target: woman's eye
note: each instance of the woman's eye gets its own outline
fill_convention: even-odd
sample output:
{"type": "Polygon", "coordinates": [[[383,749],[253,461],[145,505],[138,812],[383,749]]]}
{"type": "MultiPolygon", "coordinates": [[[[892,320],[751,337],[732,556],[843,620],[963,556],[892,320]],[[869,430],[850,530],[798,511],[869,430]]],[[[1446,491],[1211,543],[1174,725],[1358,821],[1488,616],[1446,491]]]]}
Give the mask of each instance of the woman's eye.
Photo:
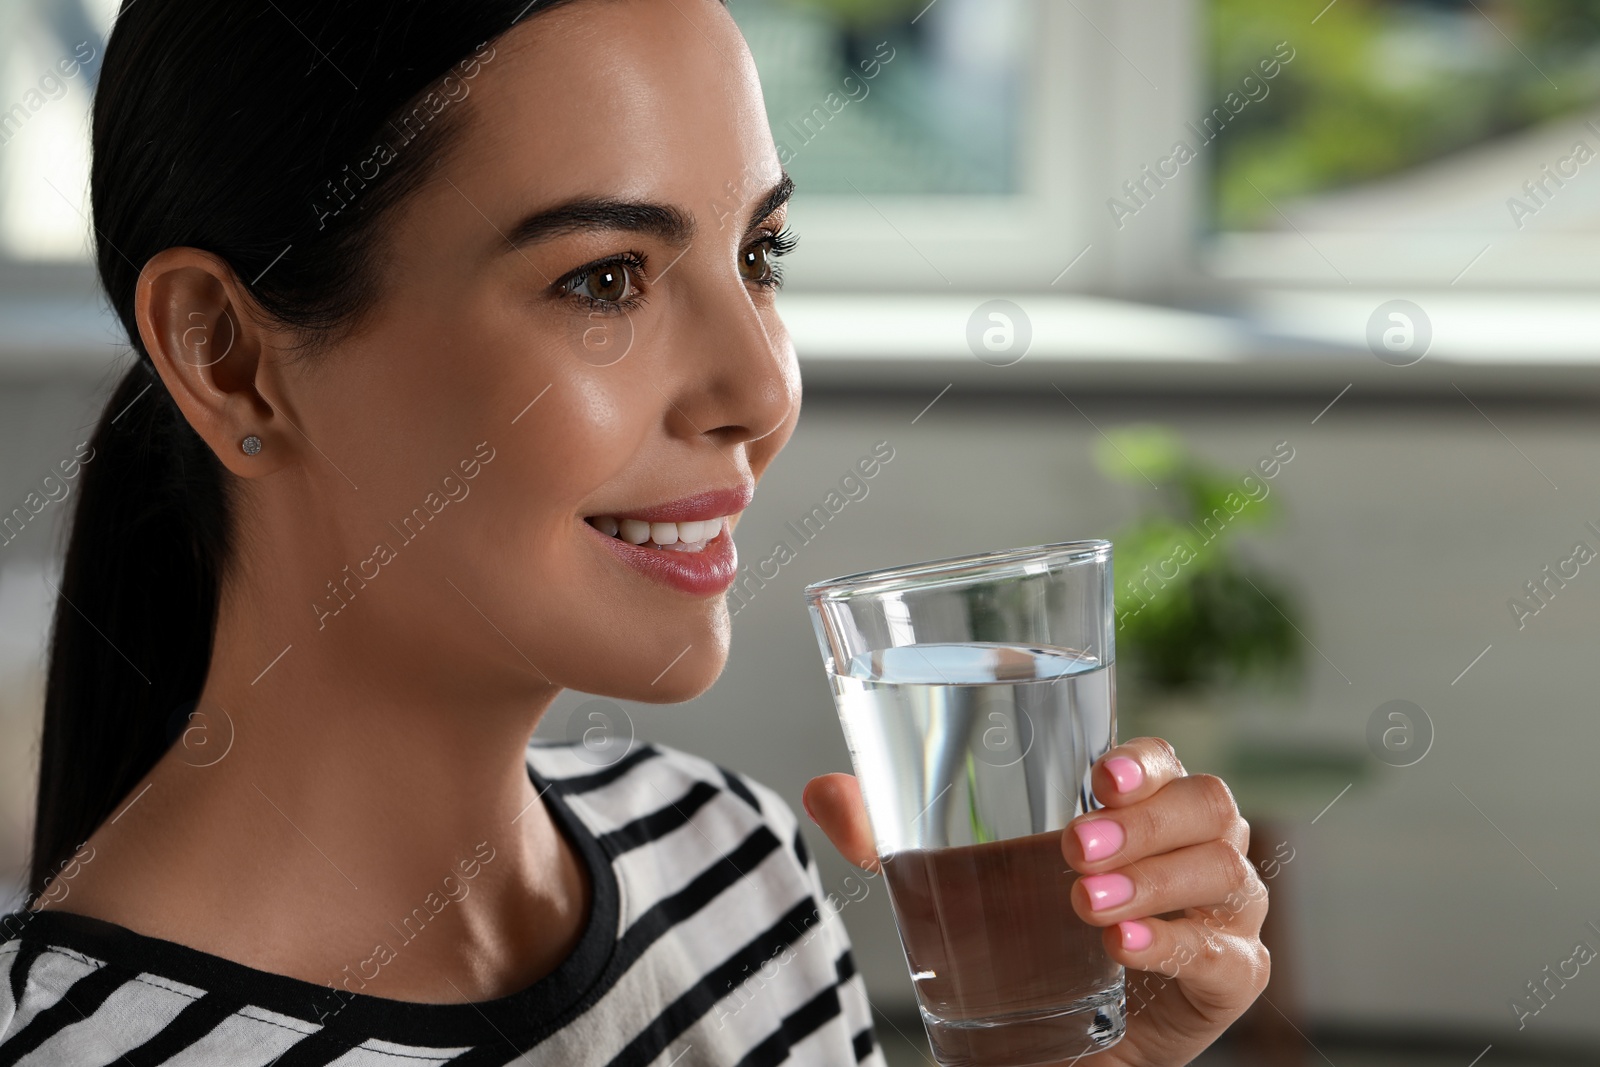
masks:
{"type": "Polygon", "coordinates": [[[775,279],[775,265],[770,242],[762,241],[748,247],[740,254],[740,273],[745,280],[760,284],[769,284],[775,279]]]}
{"type": "Polygon", "coordinates": [[[777,260],[793,251],[797,243],[797,238],[791,230],[785,228],[777,233],[768,233],[740,252],[739,263],[740,273],[747,282],[768,288],[776,289],[782,286],[783,271],[777,260]]]}
{"type": "Polygon", "coordinates": [[[624,263],[618,262],[598,266],[581,275],[574,278],[567,285],[568,291],[597,303],[612,304],[624,303],[636,294],[638,289],[631,267],[624,263]]]}

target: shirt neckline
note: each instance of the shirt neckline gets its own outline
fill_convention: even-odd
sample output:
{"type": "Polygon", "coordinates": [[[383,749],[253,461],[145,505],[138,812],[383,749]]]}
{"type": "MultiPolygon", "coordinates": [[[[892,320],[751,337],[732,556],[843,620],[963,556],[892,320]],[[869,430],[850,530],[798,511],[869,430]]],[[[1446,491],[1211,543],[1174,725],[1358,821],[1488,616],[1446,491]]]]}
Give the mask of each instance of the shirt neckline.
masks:
{"type": "Polygon", "coordinates": [[[563,1027],[586,1003],[616,950],[620,903],[616,872],[598,840],[562,797],[530,764],[527,771],[534,787],[545,800],[557,826],[582,859],[590,876],[591,904],[577,947],[549,974],[524,989],[487,1001],[446,1004],[404,1001],[344,990],[258,969],[184,945],[140,934],[117,924],[69,912],[50,910],[12,915],[6,925],[20,921],[19,939],[72,950],[134,975],[148,973],[323,1027],[325,1036],[345,1038],[354,1046],[369,1038],[434,1047],[514,1043],[518,1052],[563,1027]]]}

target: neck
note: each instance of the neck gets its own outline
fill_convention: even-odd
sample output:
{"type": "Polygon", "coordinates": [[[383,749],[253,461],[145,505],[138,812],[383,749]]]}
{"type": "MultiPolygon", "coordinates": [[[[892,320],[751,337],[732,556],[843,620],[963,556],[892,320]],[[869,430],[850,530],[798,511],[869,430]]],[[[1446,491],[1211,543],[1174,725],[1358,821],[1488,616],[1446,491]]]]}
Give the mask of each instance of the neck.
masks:
{"type": "Polygon", "coordinates": [[[440,598],[423,598],[398,577],[386,590],[375,581],[334,625],[322,626],[283,590],[241,577],[223,598],[209,676],[189,728],[115,817],[90,839],[96,855],[58,905],[278,973],[398,999],[453,1001],[503,995],[549,972],[575,944],[588,908],[586,874],[531,785],[524,759],[525,743],[559,689],[523,668],[508,668],[504,639],[447,583],[440,598]],[[475,625],[485,634],[483,663],[442,662],[428,631],[475,625]],[[422,908],[429,935],[404,921],[422,908]],[[374,964],[375,946],[391,948],[381,964],[374,964]],[[419,614],[427,625],[395,626],[419,614]]]}

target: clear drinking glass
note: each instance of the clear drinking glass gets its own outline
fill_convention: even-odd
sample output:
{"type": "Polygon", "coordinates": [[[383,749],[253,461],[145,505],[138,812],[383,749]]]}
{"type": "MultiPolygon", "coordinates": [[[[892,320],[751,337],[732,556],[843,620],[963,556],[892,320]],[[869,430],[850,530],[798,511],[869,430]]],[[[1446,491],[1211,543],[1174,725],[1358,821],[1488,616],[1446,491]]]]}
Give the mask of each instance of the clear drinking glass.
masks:
{"type": "Polygon", "coordinates": [[[941,1067],[1007,1067],[1064,1061],[1113,1045],[1125,1030],[1124,971],[1104,953],[1100,931],[1076,918],[1068,894],[1076,876],[1063,859],[1060,832],[1073,817],[1100,806],[1092,794],[1090,766],[1115,743],[1112,545],[1098,540],[1040,546],[925,563],[811,584],[804,590],[862,792],[929,1040],[941,1067]]]}

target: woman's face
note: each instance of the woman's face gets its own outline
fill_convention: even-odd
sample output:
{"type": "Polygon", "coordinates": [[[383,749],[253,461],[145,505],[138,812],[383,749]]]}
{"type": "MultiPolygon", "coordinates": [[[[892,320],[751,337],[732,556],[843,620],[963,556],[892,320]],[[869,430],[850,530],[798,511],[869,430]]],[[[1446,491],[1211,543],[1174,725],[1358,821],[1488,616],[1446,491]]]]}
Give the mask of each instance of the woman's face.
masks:
{"type": "Polygon", "coordinates": [[[647,701],[681,700],[708,687],[726,660],[729,624],[723,595],[735,575],[730,529],[797,419],[801,389],[792,344],[774,309],[773,242],[783,229],[787,186],[771,139],[755,71],[735,23],[716,0],[584,0],[535,17],[502,37],[469,85],[470,128],[446,161],[395,215],[385,233],[379,301],[355,337],[284,379],[301,428],[320,453],[301,475],[324,520],[300,530],[339,590],[316,589],[307,621],[312,632],[342,631],[341,639],[404,649],[420,629],[429,660],[473,673],[647,701]]]}

